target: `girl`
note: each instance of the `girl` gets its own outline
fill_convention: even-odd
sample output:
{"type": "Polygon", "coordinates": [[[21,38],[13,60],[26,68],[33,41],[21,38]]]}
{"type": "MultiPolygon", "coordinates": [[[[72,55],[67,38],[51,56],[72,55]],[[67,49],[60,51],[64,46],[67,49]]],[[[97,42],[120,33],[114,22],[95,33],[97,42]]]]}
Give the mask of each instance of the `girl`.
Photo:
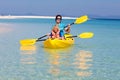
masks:
{"type": "Polygon", "coordinates": [[[53,28],[51,33],[52,33],[51,37],[54,38],[59,38],[59,35],[60,31],[58,26],[56,24],[53,28]]]}

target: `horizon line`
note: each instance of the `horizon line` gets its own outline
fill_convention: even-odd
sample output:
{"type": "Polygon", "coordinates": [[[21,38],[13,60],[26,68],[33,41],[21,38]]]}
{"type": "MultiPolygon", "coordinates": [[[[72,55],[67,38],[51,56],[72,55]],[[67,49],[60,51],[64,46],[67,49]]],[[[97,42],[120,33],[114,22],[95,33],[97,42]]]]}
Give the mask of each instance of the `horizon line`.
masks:
{"type": "MultiPolygon", "coordinates": [[[[33,15],[35,16],[31,15],[16,15],[18,16],[14,15],[0,15],[0,19],[10,19],[23,18],[42,18],[47,19],[45,18],[50,19],[54,19],[56,17],[54,16],[39,16],[33,15]]],[[[76,19],[76,17],[63,16],[63,19],[76,19]]]]}
{"type": "MultiPolygon", "coordinates": [[[[32,15],[0,15],[0,19],[18,19],[31,18],[35,18],[38,19],[36,18],[41,19],[55,19],[55,16],[46,16],[32,15]]],[[[113,20],[111,19],[116,20],[120,20],[120,18],[116,18],[108,17],[89,17],[89,20],[96,19],[104,20],[108,19],[113,20]]],[[[75,17],[63,16],[63,19],[76,19],[78,17],[75,17]]]]}

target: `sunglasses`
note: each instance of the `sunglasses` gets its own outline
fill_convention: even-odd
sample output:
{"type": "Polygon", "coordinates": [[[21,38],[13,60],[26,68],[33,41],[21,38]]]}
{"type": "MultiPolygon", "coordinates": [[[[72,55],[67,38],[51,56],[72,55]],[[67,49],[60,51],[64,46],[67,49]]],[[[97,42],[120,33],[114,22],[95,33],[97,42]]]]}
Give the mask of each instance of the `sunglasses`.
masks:
{"type": "Polygon", "coordinates": [[[63,20],[60,18],[56,18],[56,20],[63,20]]]}

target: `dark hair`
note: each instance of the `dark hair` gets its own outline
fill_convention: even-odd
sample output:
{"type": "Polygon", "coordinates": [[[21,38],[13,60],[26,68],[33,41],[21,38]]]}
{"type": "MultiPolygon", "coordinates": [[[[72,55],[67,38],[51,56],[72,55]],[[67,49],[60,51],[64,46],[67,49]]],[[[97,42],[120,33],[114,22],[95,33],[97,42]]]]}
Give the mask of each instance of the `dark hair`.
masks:
{"type": "Polygon", "coordinates": [[[59,16],[62,21],[62,16],[60,15],[56,15],[55,21],[56,19],[57,21],[57,19],[59,16]]]}

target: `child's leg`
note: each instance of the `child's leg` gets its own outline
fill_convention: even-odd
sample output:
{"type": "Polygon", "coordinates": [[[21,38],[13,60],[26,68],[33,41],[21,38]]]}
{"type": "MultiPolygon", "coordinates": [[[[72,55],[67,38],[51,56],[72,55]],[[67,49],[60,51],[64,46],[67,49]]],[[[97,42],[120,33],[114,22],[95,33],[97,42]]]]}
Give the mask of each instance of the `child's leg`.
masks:
{"type": "Polygon", "coordinates": [[[56,38],[59,38],[60,37],[59,32],[60,34],[59,30],[56,34],[56,38]]]}
{"type": "Polygon", "coordinates": [[[55,38],[56,36],[56,35],[52,30],[51,34],[52,32],[52,36],[50,37],[55,38]]]}

